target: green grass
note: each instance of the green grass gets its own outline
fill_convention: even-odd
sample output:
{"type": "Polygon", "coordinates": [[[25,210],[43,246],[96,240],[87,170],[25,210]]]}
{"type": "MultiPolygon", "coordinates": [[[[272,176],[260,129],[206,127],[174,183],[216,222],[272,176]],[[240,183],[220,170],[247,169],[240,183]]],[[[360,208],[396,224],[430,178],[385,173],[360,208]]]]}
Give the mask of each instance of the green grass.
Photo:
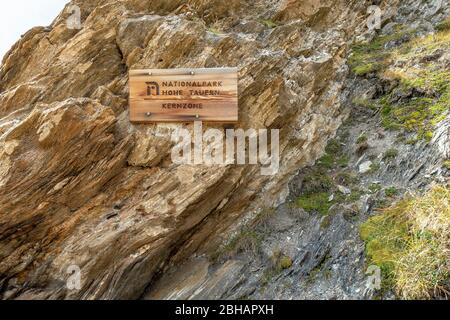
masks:
{"type": "Polygon", "coordinates": [[[373,162],[368,173],[371,174],[378,172],[380,170],[381,166],[378,162],[373,162]]]}
{"type": "Polygon", "coordinates": [[[437,28],[440,32],[424,37],[412,37],[414,32],[401,27],[393,35],[376,37],[371,43],[358,43],[353,46],[349,64],[354,73],[361,76],[371,73],[384,80],[397,81],[399,85],[379,99],[366,101],[362,99],[355,99],[356,105],[365,106],[380,105],[382,124],[385,128],[393,130],[404,130],[417,133],[417,140],[431,141],[436,124],[443,120],[450,110],[450,70],[437,65],[432,59],[427,62],[426,58],[435,55],[438,51],[450,51],[450,37],[449,18],[439,24],[437,28]],[[398,47],[385,50],[385,45],[392,40],[397,40],[406,36],[412,38],[398,47]],[[399,94],[408,96],[408,92],[416,92],[416,94],[400,100],[396,99],[399,94]]]}
{"type": "Polygon", "coordinates": [[[415,145],[419,140],[416,138],[411,138],[407,140],[406,141],[405,143],[409,145],[415,145]]]}
{"type": "Polygon", "coordinates": [[[262,241],[267,234],[271,231],[269,221],[277,211],[273,208],[263,208],[255,217],[237,232],[227,243],[210,253],[210,260],[215,264],[221,257],[231,257],[241,253],[247,253],[245,254],[256,256],[260,254],[260,249],[262,241]]]}
{"type": "Polygon", "coordinates": [[[300,196],[297,200],[297,206],[303,209],[308,212],[315,212],[324,215],[328,214],[328,212],[333,203],[333,202],[328,201],[330,194],[326,192],[322,192],[318,193],[308,194],[300,196]]]}
{"type": "Polygon", "coordinates": [[[381,69],[381,65],[377,63],[373,62],[363,65],[359,65],[354,67],[353,71],[355,74],[360,76],[365,75],[370,73],[375,72],[381,69]]]}
{"type": "Polygon", "coordinates": [[[318,161],[318,165],[328,169],[332,169],[334,167],[335,163],[335,157],[331,154],[325,153],[318,161]]]}
{"type": "Polygon", "coordinates": [[[406,198],[388,208],[381,210],[379,214],[368,219],[360,228],[360,234],[366,245],[366,253],[369,264],[375,264],[381,268],[383,279],[383,289],[393,289],[398,297],[405,299],[428,299],[433,298],[445,292],[444,284],[449,275],[450,252],[448,246],[450,239],[450,189],[443,186],[435,186],[422,196],[414,196],[406,198]]]}
{"type": "Polygon", "coordinates": [[[433,131],[436,124],[443,120],[450,109],[450,91],[436,99],[430,98],[418,98],[397,104],[393,104],[389,101],[391,97],[388,95],[381,99],[382,109],[381,111],[382,123],[385,128],[395,130],[404,129],[409,132],[417,132],[417,140],[422,140],[430,141],[433,136],[433,131]]]}
{"type": "Polygon", "coordinates": [[[285,255],[281,257],[279,263],[279,267],[284,270],[287,269],[291,268],[291,267],[293,263],[292,259],[288,256],[285,255]]]}
{"type": "Polygon", "coordinates": [[[358,144],[364,143],[368,141],[368,139],[367,135],[363,134],[361,134],[358,138],[356,142],[358,144]]]}
{"type": "Polygon", "coordinates": [[[258,21],[267,27],[270,28],[274,28],[278,27],[278,24],[272,20],[270,19],[261,19],[258,21]]]}
{"type": "Polygon", "coordinates": [[[333,181],[327,172],[321,168],[315,168],[308,172],[305,176],[302,183],[303,187],[302,189],[304,194],[310,194],[322,192],[326,192],[330,191],[333,185],[333,181]]]}
{"type": "Polygon", "coordinates": [[[268,233],[269,232],[270,232],[271,227],[270,220],[272,217],[276,212],[277,211],[273,208],[263,208],[251,222],[250,225],[253,230],[257,230],[258,232],[259,233],[263,235],[268,233]]]}
{"type": "Polygon", "coordinates": [[[331,139],[328,143],[325,149],[325,153],[318,161],[318,165],[323,168],[328,169],[332,169],[338,167],[344,167],[348,166],[348,161],[349,161],[348,157],[343,153],[343,149],[341,143],[335,139],[331,139]]]}
{"type": "Polygon", "coordinates": [[[329,215],[323,217],[320,225],[321,229],[326,229],[330,227],[332,220],[331,221],[331,216],[329,215]]]}
{"type": "Polygon", "coordinates": [[[301,208],[310,213],[317,213],[323,215],[327,215],[332,205],[346,201],[356,201],[360,198],[361,194],[355,191],[348,195],[343,195],[338,191],[337,186],[333,178],[334,172],[336,172],[334,178],[338,184],[350,186],[358,182],[357,177],[348,172],[337,170],[338,169],[348,167],[349,157],[344,153],[343,146],[339,140],[335,139],[331,139],[326,146],[324,156],[319,159],[316,166],[307,170],[303,178],[301,195],[295,200],[295,207],[301,208]],[[334,194],[333,200],[329,201],[329,197],[334,194]]]}
{"type": "Polygon", "coordinates": [[[447,18],[447,19],[439,23],[436,27],[437,30],[441,31],[450,30],[450,18],[447,18]]]}
{"type": "MultiPolygon", "coordinates": [[[[356,97],[358,98],[353,99],[352,103],[357,106],[369,109],[374,110],[374,111],[378,109],[377,105],[371,100],[366,98],[362,98],[356,97]]],[[[363,73],[364,75],[364,72],[363,73]]]]}
{"type": "Polygon", "coordinates": [[[335,177],[335,180],[338,184],[343,185],[350,186],[358,183],[359,181],[358,175],[350,171],[341,171],[343,172],[338,172],[335,177]]]}
{"type": "Polygon", "coordinates": [[[369,189],[371,193],[375,193],[381,190],[382,189],[381,184],[377,183],[372,183],[369,187],[369,189]]]}
{"type": "Polygon", "coordinates": [[[334,154],[338,154],[342,153],[342,147],[341,143],[337,140],[335,139],[331,139],[328,143],[325,149],[326,154],[327,153],[334,154]]]}
{"type": "Polygon", "coordinates": [[[385,45],[389,42],[401,39],[403,37],[412,33],[412,31],[399,28],[394,34],[390,35],[376,37],[374,40],[368,43],[357,43],[352,46],[352,53],[349,59],[349,65],[354,73],[359,76],[363,76],[371,73],[375,73],[384,69],[389,62],[388,60],[390,56],[390,51],[385,49],[385,45]]]}
{"type": "Polygon", "coordinates": [[[213,27],[209,27],[211,28],[207,28],[209,29],[207,30],[215,35],[220,35],[223,33],[218,29],[213,27]]]}
{"type": "Polygon", "coordinates": [[[339,157],[338,158],[336,162],[336,163],[339,167],[344,168],[348,166],[349,161],[349,157],[345,155],[343,155],[339,157]]]}
{"type": "Polygon", "coordinates": [[[398,190],[394,187],[389,187],[385,189],[385,195],[388,197],[393,197],[398,194],[398,190]]]}
{"type": "Polygon", "coordinates": [[[353,190],[350,195],[348,195],[347,199],[346,197],[346,201],[352,202],[356,202],[357,201],[361,198],[364,193],[362,191],[358,190],[353,190]]]}
{"type": "Polygon", "coordinates": [[[444,162],[443,166],[448,170],[450,170],[450,159],[449,159],[445,161],[444,162]]]}
{"type": "Polygon", "coordinates": [[[383,155],[383,160],[391,160],[397,157],[398,155],[398,150],[394,148],[393,148],[386,150],[384,154],[383,155]]]}

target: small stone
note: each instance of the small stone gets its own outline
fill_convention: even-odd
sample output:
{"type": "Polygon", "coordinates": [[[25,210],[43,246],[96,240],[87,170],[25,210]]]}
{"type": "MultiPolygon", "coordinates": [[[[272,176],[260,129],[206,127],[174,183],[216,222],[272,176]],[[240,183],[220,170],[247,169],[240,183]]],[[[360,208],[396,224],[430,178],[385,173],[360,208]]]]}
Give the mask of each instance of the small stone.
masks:
{"type": "Polygon", "coordinates": [[[359,165],[359,173],[363,174],[369,172],[371,168],[372,164],[372,162],[370,161],[367,161],[363,162],[363,163],[359,165]]]}
{"type": "Polygon", "coordinates": [[[351,190],[349,188],[339,185],[337,187],[340,192],[345,195],[351,194],[351,190]]]}

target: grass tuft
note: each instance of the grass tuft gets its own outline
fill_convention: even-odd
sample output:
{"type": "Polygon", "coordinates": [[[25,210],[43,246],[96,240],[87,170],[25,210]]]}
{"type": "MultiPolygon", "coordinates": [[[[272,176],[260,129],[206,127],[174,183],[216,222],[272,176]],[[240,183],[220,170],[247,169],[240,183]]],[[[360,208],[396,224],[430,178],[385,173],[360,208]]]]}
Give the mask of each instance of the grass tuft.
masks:
{"type": "Polygon", "coordinates": [[[368,138],[366,134],[363,134],[359,136],[356,142],[357,144],[361,144],[367,142],[368,140],[368,138]]]}
{"type": "Polygon", "coordinates": [[[297,200],[297,206],[303,209],[308,212],[316,212],[324,215],[328,214],[328,212],[333,203],[333,202],[329,201],[330,194],[325,192],[318,193],[308,194],[300,196],[297,200]]]}
{"type": "Polygon", "coordinates": [[[448,170],[450,170],[450,159],[449,159],[445,161],[444,162],[443,166],[448,170]]]}
{"type": "Polygon", "coordinates": [[[265,285],[270,282],[272,278],[280,274],[284,270],[291,268],[293,264],[292,258],[285,254],[279,249],[277,249],[272,252],[269,263],[268,267],[264,270],[263,275],[261,280],[263,285],[265,285]]]}
{"type": "Polygon", "coordinates": [[[393,148],[386,150],[384,154],[383,155],[383,160],[391,160],[397,157],[398,155],[398,150],[394,148],[393,148]]]}
{"type": "Polygon", "coordinates": [[[384,190],[386,196],[389,197],[393,197],[398,194],[398,190],[394,187],[389,187],[384,190]]]}
{"type": "Polygon", "coordinates": [[[372,217],[360,227],[360,234],[366,245],[366,254],[370,263],[378,265],[382,269],[383,281],[383,287],[393,289],[400,298],[407,299],[429,299],[448,294],[448,288],[445,288],[445,283],[450,275],[450,253],[448,245],[450,238],[450,189],[443,186],[435,186],[422,196],[409,197],[381,211],[381,214],[372,217]]]}
{"type": "Polygon", "coordinates": [[[222,249],[217,251],[216,255],[215,260],[222,256],[226,256],[231,257],[244,252],[255,256],[259,254],[262,240],[262,235],[256,231],[245,226],[241,231],[230,240],[222,249]]]}
{"type": "Polygon", "coordinates": [[[261,21],[259,22],[263,24],[268,28],[272,28],[270,29],[278,27],[278,24],[272,20],[270,19],[262,19],[258,21],[261,21]]]}
{"type": "Polygon", "coordinates": [[[442,31],[449,30],[450,30],[450,18],[447,18],[447,19],[441,22],[436,26],[436,30],[442,31]]]}

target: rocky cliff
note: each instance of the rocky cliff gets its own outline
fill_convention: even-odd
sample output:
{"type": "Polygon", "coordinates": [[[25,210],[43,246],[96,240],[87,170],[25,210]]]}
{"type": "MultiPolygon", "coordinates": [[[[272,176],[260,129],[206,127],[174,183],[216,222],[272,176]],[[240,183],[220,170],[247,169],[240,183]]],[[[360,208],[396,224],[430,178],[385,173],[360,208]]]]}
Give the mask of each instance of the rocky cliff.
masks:
{"type": "MultiPolygon", "coordinates": [[[[0,72],[0,293],[6,299],[266,298],[364,298],[365,273],[364,246],[357,228],[371,213],[367,203],[369,196],[347,199],[348,203],[358,202],[360,207],[328,199],[335,190],[328,190],[327,200],[335,214],[326,217],[305,209],[304,201],[295,206],[289,204],[306,195],[304,178],[317,160],[323,156],[330,139],[335,137],[345,147],[328,152],[349,157],[339,164],[358,175],[361,164],[371,162],[395,140],[396,132],[380,133],[379,114],[356,97],[374,101],[390,90],[394,80],[374,76],[375,70],[361,72],[361,62],[354,44],[360,41],[370,44],[380,31],[368,31],[366,21],[368,1],[293,1],[113,0],[71,1],[50,26],[34,28],[22,36],[4,58],[0,72]],[[131,124],[128,115],[128,70],[142,68],[217,67],[239,67],[239,122],[235,128],[280,128],[280,171],[274,176],[262,176],[258,165],[203,166],[176,165],[171,162],[171,132],[180,128],[194,129],[192,124],[131,124]],[[81,290],[69,290],[66,285],[68,267],[76,265],[81,269],[81,290]],[[67,24],[72,4],[81,8],[81,29],[70,29],[67,24]],[[385,134],[382,142],[372,140],[369,154],[357,139],[363,133],[371,135],[385,134]],[[256,217],[257,229],[246,227],[256,217]],[[341,126],[351,113],[353,121],[341,126]],[[233,241],[242,234],[243,243],[233,241]]],[[[376,178],[379,184],[396,184],[406,190],[446,178],[442,162],[448,155],[448,126],[446,104],[439,111],[440,120],[421,134],[438,133],[412,146],[405,143],[397,166],[387,166],[382,173],[373,171],[360,182],[360,197],[376,178]],[[416,163],[407,163],[416,159],[422,162],[420,175],[416,163]],[[430,172],[438,176],[423,181],[430,172]]],[[[395,24],[412,26],[420,15],[414,36],[429,34],[448,15],[446,1],[439,11],[429,12],[423,1],[386,1],[379,4],[383,10],[383,33],[391,35],[395,24]]],[[[441,67],[448,70],[448,51],[437,57],[441,67]]],[[[321,176],[342,173],[333,163],[321,176]]],[[[350,184],[342,180],[337,191],[346,194],[350,184]]],[[[394,38],[384,49],[410,41],[394,38]]],[[[204,124],[204,130],[224,126],[204,124]]],[[[399,99],[412,98],[405,93],[399,99]]]]}

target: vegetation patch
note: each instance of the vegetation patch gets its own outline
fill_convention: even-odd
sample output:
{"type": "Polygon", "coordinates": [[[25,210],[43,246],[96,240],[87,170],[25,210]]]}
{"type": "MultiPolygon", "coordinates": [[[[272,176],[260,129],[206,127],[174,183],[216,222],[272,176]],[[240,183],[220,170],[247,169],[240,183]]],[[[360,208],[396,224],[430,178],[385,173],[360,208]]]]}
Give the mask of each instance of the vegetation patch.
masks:
{"type": "Polygon", "coordinates": [[[382,272],[384,289],[393,289],[400,298],[409,299],[429,299],[450,294],[445,286],[450,274],[450,253],[448,245],[450,238],[450,189],[443,186],[435,186],[422,196],[411,196],[385,209],[381,210],[380,214],[372,217],[360,227],[360,234],[366,245],[366,253],[369,264],[374,264],[380,267],[382,272]]]}
{"type": "Polygon", "coordinates": [[[376,37],[373,41],[366,43],[356,43],[352,48],[352,53],[349,59],[349,64],[353,72],[357,75],[362,76],[371,73],[377,72],[385,68],[389,64],[390,50],[386,50],[386,45],[391,42],[398,41],[402,39],[407,39],[413,32],[409,30],[406,30],[402,27],[398,27],[396,31],[390,35],[376,37]]]}
{"type": "Polygon", "coordinates": [[[343,172],[338,172],[335,177],[335,180],[338,184],[343,185],[350,186],[359,183],[359,179],[357,175],[354,173],[350,171],[341,171],[343,172]]]}
{"type": "Polygon", "coordinates": [[[368,141],[368,139],[367,135],[363,134],[361,134],[358,138],[356,142],[358,144],[364,143],[368,141]]]}
{"type": "Polygon", "coordinates": [[[214,34],[215,35],[221,35],[222,33],[220,30],[214,27],[210,27],[209,29],[208,27],[208,31],[214,34]]]}
{"type": "Polygon", "coordinates": [[[261,279],[263,285],[269,283],[272,279],[274,277],[280,274],[283,270],[290,269],[293,264],[292,258],[285,254],[281,250],[277,249],[272,252],[269,265],[265,270],[261,279]]]}
{"type": "Polygon", "coordinates": [[[361,76],[371,73],[375,74],[379,77],[399,84],[392,91],[373,101],[357,101],[358,105],[370,108],[374,105],[381,105],[381,113],[382,123],[385,128],[396,130],[403,129],[409,132],[417,132],[417,138],[410,141],[412,145],[418,140],[431,141],[436,124],[443,120],[450,110],[450,71],[436,62],[443,53],[450,50],[450,29],[448,28],[449,20],[447,19],[437,26],[440,32],[424,37],[413,37],[414,32],[400,27],[392,35],[376,37],[372,42],[355,44],[353,48],[349,63],[354,73],[361,76]]]}
{"type": "Polygon", "coordinates": [[[445,161],[443,166],[448,170],[450,170],[450,159],[449,159],[445,161]]]}
{"type": "Polygon", "coordinates": [[[319,263],[309,272],[307,282],[312,283],[316,278],[322,271],[326,279],[330,278],[330,269],[326,267],[329,263],[330,259],[332,258],[330,254],[325,254],[321,259],[319,263]]]}
{"type": "Polygon", "coordinates": [[[398,150],[393,148],[386,150],[384,154],[383,155],[383,160],[390,160],[396,158],[398,155],[398,150]]]}
{"type": "Polygon", "coordinates": [[[356,97],[358,98],[354,98],[352,102],[353,104],[359,107],[366,108],[374,110],[378,109],[377,108],[376,104],[371,100],[366,98],[356,97]]]}
{"type": "Polygon", "coordinates": [[[321,229],[326,229],[330,227],[332,220],[331,221],[332,217],[329,215],[325,216],[324,216],[321,221],[320,225],[321,229]]]}
{"type": "Polygon", "coordinates": [[[278,24],[272,20],[270,19],[263,19],[259,20],[259,22],[266,26],[268,28],[274,28],[278,27],[278,24]]]}
{"type": "Polygon", "coordinates": [[[380,163],[376,162],[373,162],[370,167],[369,173],[371,174],[375,173],[379,171],[381,167],[380,163]]]}
{"type": "Polygon", "coordinates": [[[437,30],[441,31],[450,30],[450,18],[447,18],[447,19],[439,23],[436,27],[437,30]]]}
{"type": "Polygon", "coordinates": [[[346,167],[348,164],[348,157],[344,154],[342,145],[339,141],[335,139],[331,139],[327,145],[325,150],[325,154],[318,160],[318,165],[323,168],[327,169],[331,169],[337,167],[346,167]]]}
{"type": "Polygon", "coordinates": [[[358,190],[353,190],[349,196],[348,196],[346,200],[351,202],[355,202],[359,200],[362,197],[364,193],[362,191],[358,190]]]}
{"type": "Polygon", "coordinates": [[[311,194],[327,192],[331,190],[333,185],[333,182],[329,174],[324,170],[320,168],[315,168],[306,174],[303,180],[302,187],[303,193],[308,195],[311,194]]]}
{"type": "Polygon", "coordinates": [[[382,188],[381,184],[377,183],[372,183],[369,187],[369,189],[371,193],[375,193],[381,190],[382,188]]]}
{"type": "Polygon", "coordinates": [[[385,195],[388,197],[393,197],[397,195],[398,194],[398,190],[394,187],[389,187],[385,189],[385,195]]]}
{"type": "Polygon", "coordinates": [[[450,109],[450,72],[443,72],[431,74],[424,72],[419,75],[424,78],[415,78],[402,81],[402,86],[391,93],[386,95],[380,99],[382,122],[383,126],[388,129],[404,129],[409,132],[417,132],[417,139],[423,139],[429,141],[433,136],[433,130],[437,123],[445,119],[446,115],[450,109]],[[414,97],[396,102],[394,102],[395,98],[399,91],[404,91],[410,90],[410,92],[421,92],[425,96],[414,97]],[[429,78],[425,79],[428,74],[429,78]]]}
{"type": "Polygon", "coordinates": [[[297,200],[297,206],[303,209],[308,212],[316,212],[321,214],[326,215],[331,207],[334,203],[333,201],[329,201],[330,194],[325,192],[318,193],[308,194],[300,196],[297,200]]]}
{"type": "Polygon", "coordinates": [[[333,205],[349,201],[351,202],[356,201],[361,197],[362,193],[354,190],[349,194],[344,195],[338,190],[338,185],[352,187],[359,181],[357,176],[348,170],[341,169],[347,167],[349,159],[343,150],[343,146],[338,139],[331,139],[325,149],[325,155],[319,159],[317,165],[311,168],[307,169],[303,178],[301,195],[295,200],[295,206],[301,208],[310,213],[317,213],[326,216],[333,205]]]}
{"type": "Polygon", "coordinates": [[[263,208],[257,215],[253,220],[251,224],[252,224],[252,229],[261,231],[263,233],[268,232],[270,228],[270,220],[275,213],[277,211],[273,208],[263,208]]]}

